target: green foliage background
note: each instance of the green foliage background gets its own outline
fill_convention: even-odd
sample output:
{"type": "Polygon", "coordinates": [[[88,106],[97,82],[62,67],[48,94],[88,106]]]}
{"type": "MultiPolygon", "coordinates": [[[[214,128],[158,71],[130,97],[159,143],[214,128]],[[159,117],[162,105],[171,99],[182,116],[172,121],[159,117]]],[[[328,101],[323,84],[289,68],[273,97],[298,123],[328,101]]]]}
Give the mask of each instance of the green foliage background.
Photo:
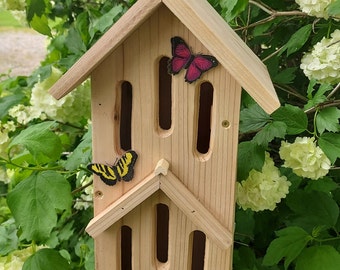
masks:
{"type": "MultiPolygon", "coordinates": [[[[246,179],[251,169],[261,170],[264,160],[264,152],[268,151],[283,175],[292,183],[289,194],[273,211],[254,212],[250,210],[243,210],[236,206],[236,223],[233,270],[269,270],[285,269],[308,270],[337,270],[340,264],[340,221],[339,216],[340,190],[339,186],[340,178],[339,162],[340,152],[340,104],[339,85],[322,84],[307,78],[299,67],[303,54],[319,41],[340,27],[339,21],[332,19],[318,19],[298,11],[298,5],[292,0],[279,1],[275,0],[209,0],[211,4],[267,66],[282,105],[272,116],[267,114],[244,92],[242,97],[238,163],[238,180],[246,179]],[[295,137],[316,136],[319,145],[333,164],[328,175],[315,182],[295,175],[290,169],[283,168],[278,152],[282,140],[294,141],[295,137]]],[[[23,269],[94,269],[93,242],[84,230],[92,215],[92,208],[76,209],[74,205],[86,187],[80,183],[82,178],[91,174],[84,168],[91,160],[91,132],[86,118],[75,124],[48,118],[36,119],[24,124],[15,122],[16,128],[8,133],[10,138],[5,148],[1,149],[0,164],[2,170],[11,170],[11,179],[8,183],[0,182],[0,263],[9,263],[18,253],[25,251],[23,269]]],[[[3,124],[14,120],[7,112],[17,104],[29,105],[32,88],[51,75],[52,66],[65,72],[76,62],[135,1],[98,1],[26,0],[26,11],[28,24],[37,31],[49,37],[48,55],[39,68],[30,76],[8,77],[0,83],[0,119],[3,124]]],[[[339,14],[340,0],[336,0],[327,12],[331,15],[339,14]]]]}

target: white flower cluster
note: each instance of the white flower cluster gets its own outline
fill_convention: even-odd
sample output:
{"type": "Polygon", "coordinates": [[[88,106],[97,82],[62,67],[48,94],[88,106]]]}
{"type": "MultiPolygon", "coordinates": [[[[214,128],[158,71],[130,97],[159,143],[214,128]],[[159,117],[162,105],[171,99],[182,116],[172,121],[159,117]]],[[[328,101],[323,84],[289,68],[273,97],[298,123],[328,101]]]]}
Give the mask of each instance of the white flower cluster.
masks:
{"type": "Polygon", "coordinates": [[[2,8],[11,12],[11,13],[20,23],[24,25],[27,23],[26,20],[26,11],[25,13],[26,1],[24,0],[0,0],[0,8],[2,8]]]}
{"type": "MultiPolygon", "coordinates": [[[[12,252],[8,255],[4,257],[0,257],[0,270],[21,270],[24,263],[27,258],[31,256],[34,252],[32,246],[28,247],[28,248],[20,250],[16,250],[12,252]]],[[[38,250],[44,248],[43,246],[36,246],[34,250],[38,250]]]]}
{"type": "Polygon", "coordinates": [[[16,128],[13,121],[9,121],[5,123],[2,123],[0,120],[0,145],[7,143],[9,140],[8,132],[15,131],[16,128]]]}
{"type": "Polygon", "coordinates": [[[336,84],[340,82],[340,30],[338,29],[331,34],[331,38],[329,39],[323,38],[319,43],[315,44],[311,52],[304,55],[301,61],[300,67],[304,72],[306,76],[310,79],[315,79],[320,82],[325,83],[336,84]]]}
{"type": "Polygon", "coordinates": [[[298,5],[299,5],[301,10],[311,16],[315,16],[319,18],[323,18],[328,19],[327,7],[332,3],[336,1],[337,0],[295,0],[298,5]]]}
{"type": "Polygon", "coordinates": [[[52,68],[52,72],[50,77],[43,81],[38,83],[33,87],[30,102],[31,106],[25,106],[21,104],[13,107],[9,110],[9,115],[15,118],[19,123],[26,124],[32,120],[37,118],[44,119],[48,118],[65,123],[77,124],[82,120],[90,118],[90,88],[89,81],[85,82],[76,89],[58,101],[48,93],[49,88],[61,77],[62,73],[58,69],[52,68]]]}
{"type": "MultiPolygon", "coordinates": [[[[15,170],[13,169],[7,169],[3,166],[4,167],[0,167],[0,181],[6,183],[4,184],[9,184],[11,181],[15,173],[15,170]]],[[[0,269],[1,270],[1,267],[0,269]]]]}
{"type": "Polygon", "coordinates": [[[289,143],[282,140],[281,146],[279,152],[281,158],[285,161],[283,166],[291,168],[296,175],[316,180],[326,175],[329,171],[331,163],[320,147],[316,145],[314,137],[309,138],[307,137],[297,137],[294,143],[289,143]]]}
{"type": "Polygon", "coordinates": [[[80,210],[85,210],[91,206],[92,206],[93,198],[93,185],[89,185],[88,184],[93,180],[92,176],[89,177],[84,175],[80,181],[82,187],[86,186],[87,184],[88,186],[83,190],[85,191],[81,194],[80,198],[77,198],[75,204],[74,203],[74,208],[80,210]]]}
{"type": "Polygon", "coordinates": [[[265,161],[261,172],[252,169],[249,174],[248,178],[240,183],[237,183],[236,194],[236,198],[237,204],[245,210],[249,208],[254,211],[275,210],[276,204],[280,202],[283,197],[284,199],[289,192],[289,187],[291,184],[285,176],[281,176],[279,171],[277,167],[276,168],[273,161],[270,157],[268,152],[265,156],[265,161]]]}

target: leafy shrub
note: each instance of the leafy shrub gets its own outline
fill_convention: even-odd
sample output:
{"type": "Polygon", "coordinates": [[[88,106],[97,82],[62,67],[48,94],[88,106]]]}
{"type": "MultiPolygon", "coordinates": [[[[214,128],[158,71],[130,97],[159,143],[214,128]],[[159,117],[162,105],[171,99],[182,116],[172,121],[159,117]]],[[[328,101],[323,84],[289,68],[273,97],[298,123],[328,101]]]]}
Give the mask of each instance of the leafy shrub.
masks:
{"type": "MultiPolygon", "coordinates": [[[[313,1],[242,0],[238,1],[208,0],[211,4],[234,29],[267,66],[281,102],[282,106],[271,115],[266,114],[245,92],[242,97],[237,177],[238,183],[234,253],[234,270],[257,269],[337,270],[340,264],[340,221],[339,216],[340,190],[339,186],[340,128],[339,120],[340,50],[339,34],[340,0],[321,1],[315,6],[313,1]]],[[[93,240],[83,231],[92,216],[91,187],[91,176],[84,166],[91,161],[91,134],[89,92],[89,81],[84,83],[70,95],[59,101],[52,100],[47,93],[48,88],[87,51],[114,22],[132,5],[134,1],[64,1],[28,0],[24,6],[22,1],[1,1],[9,7],[15,7],[16,12],[24,7],[28,25],[49,38],[48,53],[40,67],[29,76],[11,77],[3,73],[0,88],[0,188],[3,198],[0,198],[0,246],[0,269],[42,269],[47,266],[51,269],[93,269],[93,240]]]]}

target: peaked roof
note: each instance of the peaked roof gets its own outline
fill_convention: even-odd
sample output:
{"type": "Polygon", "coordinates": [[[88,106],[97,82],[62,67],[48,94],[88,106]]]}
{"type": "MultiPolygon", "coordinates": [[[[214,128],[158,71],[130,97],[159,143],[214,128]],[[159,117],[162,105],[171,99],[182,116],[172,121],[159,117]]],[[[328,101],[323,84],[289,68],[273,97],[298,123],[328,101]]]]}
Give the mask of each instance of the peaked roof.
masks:
{"type": "Polygon", "coordinates": [[[194,224],[202,229],[207,236],[223,249],[230,247],[233,242],[233,234],[218,221],[185,186],[169,169],[169,164],[165,159],[161,159],[157,164],[155,170],[134,187],[92,219],[85,230],[93,237],[96,237],[128,213],[158,190],[162,190],[171,200],[194,224]]]}
{"type": "Polygon", "coordinates": [[[137,28],[158,8],[160,4],[164,4],[202,43],[217,59],[220,63],[238,82],[259,104],[266,112],[271,113],[280,106],[279,101],[267,70],[265,66],[261,61],[221,17],[206,0],[139,0],[79,59],[62,77],[62,78],[53,85],[49,92],[56,98],[59,99],[70,92],[86,79],[97,66],[113,51],[137,28]]]}

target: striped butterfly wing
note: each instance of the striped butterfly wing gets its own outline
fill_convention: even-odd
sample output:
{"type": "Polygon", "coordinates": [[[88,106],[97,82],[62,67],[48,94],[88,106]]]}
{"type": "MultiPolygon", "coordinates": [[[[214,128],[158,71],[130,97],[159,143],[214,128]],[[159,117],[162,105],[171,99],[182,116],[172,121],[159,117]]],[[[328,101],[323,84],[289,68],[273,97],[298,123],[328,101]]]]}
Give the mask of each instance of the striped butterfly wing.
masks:
{"type": "Polygon", "coordinates": [[[136,152],[132,150],[128,151],[118,160],[114,166],[110,166],[102,164],[94,163],[88,164],[87,168],[95,174],[98,175],[103,182],[108,185],[111,186],[115,185],[120,180],[128,181],[132,180],[134,172],[133,168],[138,156],[136,152]]]}
{"type": "Polygon", "coordinates": [[[88,165],[87,168],[95,174],[99,176],[102,181],[106,184],[112,186],[116,184],[117,180],[119,181],[118,177],[117,179],[118,173],[115,167],[111,167],[107,165],[101,164],[92,163],[88,165]]]}
{"type": "Polygon", "coordinates": [[[127,182],[132,180],[134,173],[134,166],[138,156],[136,152],[132,150],[129,151],[127,151],[118,161],[115,165],[114,167],[115,167],[119,176],[119,182],[121,178],[122,180],[127,182]]]}

